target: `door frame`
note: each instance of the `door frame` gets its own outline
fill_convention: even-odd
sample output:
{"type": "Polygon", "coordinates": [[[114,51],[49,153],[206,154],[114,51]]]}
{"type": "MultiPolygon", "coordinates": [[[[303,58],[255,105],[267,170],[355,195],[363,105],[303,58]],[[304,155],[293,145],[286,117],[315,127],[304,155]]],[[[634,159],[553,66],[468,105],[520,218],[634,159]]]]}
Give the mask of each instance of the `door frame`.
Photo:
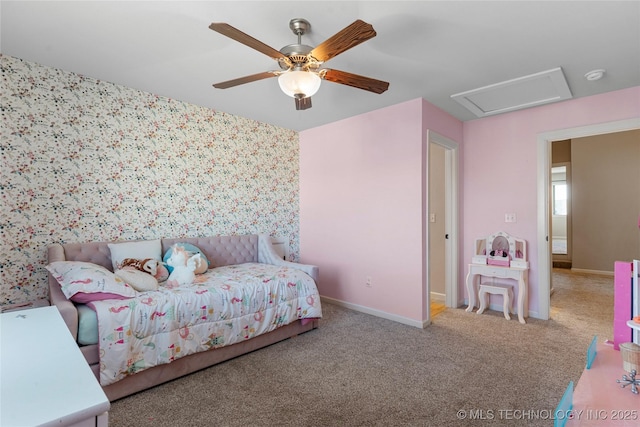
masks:
{"type": "MultiPolygon", "coordinates": [[[[458,233],[459,217],[458,209],[459,205],[458,169],[459,153],[459,144],[452,140],[428,128],[427,133],[427,148],[433,143],[445,148],[445,232],[451,237],[445,240],[445,307],[455,308],[459,307],[458,298],[458,250],[460,237],[458,233]]],[[[427,279],[427,287],[426,291],[428,312],[430,317],[430,279],[427,279]]],[[[428,243],[430,224],[427,219],[426,237],[428,243]]],[[[430,270],[430,253],[426,260],[428,273],[430,270]]]]}
{"type": "Polygon", "coordinates": [[[539,302],[538,318],[548,320],[550,316],[551,261],[550,222],[549,216],[550,208],[550,202],[549,195],[551,167],[551,142],[556,141],[640,129],[640,117],[623,120],[557,130],[538,134],[537,139],[537,221],[538,290],[539,302]]]}

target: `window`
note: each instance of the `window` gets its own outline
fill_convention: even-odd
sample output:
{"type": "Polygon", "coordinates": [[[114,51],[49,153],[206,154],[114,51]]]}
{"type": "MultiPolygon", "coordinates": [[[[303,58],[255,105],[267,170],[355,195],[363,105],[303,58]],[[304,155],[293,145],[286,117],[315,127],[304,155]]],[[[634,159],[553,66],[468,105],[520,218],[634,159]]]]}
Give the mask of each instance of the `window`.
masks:
{"type": "Polygon", "coordinates": [[[553,215],[567,215],[567,188],[566,181],[558,181],[553,183],[553,215]]]}

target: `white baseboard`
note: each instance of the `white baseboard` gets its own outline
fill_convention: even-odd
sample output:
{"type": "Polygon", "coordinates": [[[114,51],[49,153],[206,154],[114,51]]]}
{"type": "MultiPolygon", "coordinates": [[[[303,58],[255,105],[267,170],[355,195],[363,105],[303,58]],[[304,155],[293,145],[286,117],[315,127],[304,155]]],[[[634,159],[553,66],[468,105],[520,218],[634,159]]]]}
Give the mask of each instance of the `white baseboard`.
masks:
{"type": "MultiPolygon", "coordinates": [[[[321,296],[321,302],[336,305],[367,314],[393,321],[403,324],[424,329],[432,323],[427,320],[419,321],[363,306],[324,296],[321,296]]],[[[490,304],[489,309],[500,312],[504,311],[503,310],[502,304],[490,304]]],[[[540,319],[539,312],[530,310],[528,314],[530,318],[535,318],[540,319]]],[[[468,302],[466,299],[462,301],[464,306],[468,306],[468,302]]],[[[517,314],[512,314],[512,320],[515,316],[517,319],[517,314]]],[[[474,312],[468,314],[476,314],[475,310],[474,312]]]]}
{"type": "Polygon", "coordinates": [[[612,271],[607,271],[593,270],[585,269],[571,268],[571,271],[575,272],[592,274],[608,276],[614,276],[614,272],[612,271]]]}
{"type": "Polygon", "coordinates": [[[400,316],[363,306],[343,301],[328,297],[321,296],[321,302],[324,302],[340,306],[360,312],[393,321],[407,325],[423,329],[431,323],[427,320],[419,321],[400,316]]]}
{"type": "Polygon", "coordinates": [[[444,293],[430,292],[431,303],[432,302],[437,302],[435,303],[445,304],[446,299],[446,295],[444,293]]]}

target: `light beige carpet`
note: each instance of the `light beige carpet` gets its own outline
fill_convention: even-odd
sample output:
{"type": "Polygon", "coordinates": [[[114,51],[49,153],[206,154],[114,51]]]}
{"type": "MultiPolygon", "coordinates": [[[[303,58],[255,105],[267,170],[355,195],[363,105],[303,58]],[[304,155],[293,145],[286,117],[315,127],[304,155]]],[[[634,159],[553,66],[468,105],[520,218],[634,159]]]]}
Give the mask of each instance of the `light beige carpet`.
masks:
{"type": "Polygon", "coordinates": [[[420,329],[328,304],[324,305],[324,316],[318,329],[112,403],[109,422],[110,427],[184,426],[553,426],[550,416],[570,381],[577,382],[584,368],[586,349],[595,333],[603,340],[612,336],[613,279],[585,276],[559,278],[552,299],[553,319],[545,321],[530,318],[526,325],[504,318],[502,312],[488,311],[481,315],[449,308],[434,317],[430,326],[420,329]],[[539,414],[537,419],[516,419],[508,416],[516,410],[539,414]],[[470,420],[472,414],[486,418],[470,420]]]}

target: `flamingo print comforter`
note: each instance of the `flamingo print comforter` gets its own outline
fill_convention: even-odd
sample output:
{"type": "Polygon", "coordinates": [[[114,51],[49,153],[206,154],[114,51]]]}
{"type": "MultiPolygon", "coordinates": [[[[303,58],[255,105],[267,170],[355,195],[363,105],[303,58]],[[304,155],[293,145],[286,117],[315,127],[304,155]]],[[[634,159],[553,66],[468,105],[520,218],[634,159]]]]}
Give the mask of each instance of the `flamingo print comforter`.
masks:
{"type": "Polygon", "coordinates": [[[91,303],[98,317],[100,356],[100,384],[106,386],[136,372],[194,353],[237,343],[268,332],[299,319],[322,317],[319,294],[312,278],[300,270],[259,263],[247,263],[215,268],[202,275],[196,276],[196,283],[189,285],[171,288],[160,286],[160,290],[140,293],[130,300],[104,300],[91,303]]]}

